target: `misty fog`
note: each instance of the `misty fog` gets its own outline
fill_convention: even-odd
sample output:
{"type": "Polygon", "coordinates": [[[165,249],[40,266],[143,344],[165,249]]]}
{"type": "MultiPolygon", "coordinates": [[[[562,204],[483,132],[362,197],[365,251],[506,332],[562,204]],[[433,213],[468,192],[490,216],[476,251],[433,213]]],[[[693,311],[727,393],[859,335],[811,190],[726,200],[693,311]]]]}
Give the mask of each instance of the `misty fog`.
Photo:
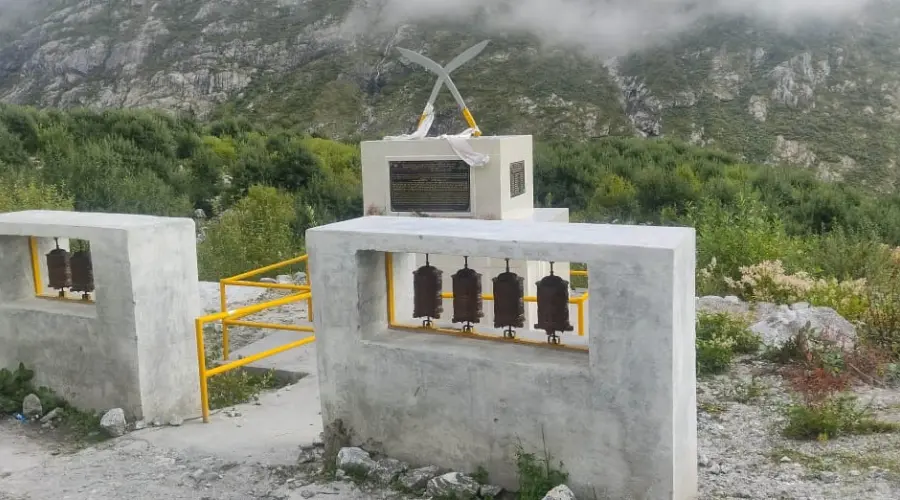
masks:
{"type": "Polygon", "coordinates": [[[798,26],[814,26],[850,22],[873,0],[369,0],[360,2],[347,18],[343,28],[353,34],[392,29],[401,24],[432,20],[465,21],[474,20],[489,31],[532,34],[547,44],[581,47],[600,55],[617,55],[664,41],[689,30],[699,22],[712,16],[724,19],[730,16],[745,16],[779,29],[790,30],[798,26]]]}

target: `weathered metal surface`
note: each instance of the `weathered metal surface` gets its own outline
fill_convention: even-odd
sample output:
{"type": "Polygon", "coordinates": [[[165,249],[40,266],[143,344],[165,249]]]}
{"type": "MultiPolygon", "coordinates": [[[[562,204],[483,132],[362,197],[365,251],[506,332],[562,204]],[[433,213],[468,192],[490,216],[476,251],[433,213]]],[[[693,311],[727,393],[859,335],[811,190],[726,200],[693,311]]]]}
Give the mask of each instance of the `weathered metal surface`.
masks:
{"type": "Polygon", "coordinates": [[[71,279],[72,284],[71,291],[76,292],[82,292],[85,299],[89,297],[88,294],[94,291],[95,288],[92,265],[91,254],[89,250],[80,250],[73,253],[70,259],[71,279]]]}
{"type": "Polygon", "coordinates": [[[510,338],[516,337],[514,328],[524,328],[525,320],[524,297],[524,279],[511,271],[506,271],[493,278],[494,312],[494,328],[504,328],[504,336],[510,338]]]}
{"type": "Polygon", "coordinates": [[[443,311],[441,294],[442,292],[442,271],[433,266],[426,264],[415,271],[413,280],[414,290],[414,307],[413,318],[425,318],[423,321],[423,326],[432,326],[432,319],[439,319],[443,311]]]}
{"type": "Polygon", "coordinates": [[[546,331],[550,343],[559,344],[559,339],[558,333],[570,331],[574,329],[569,320],[568,302],[569,298],[569,283],[558,276],[552,274],[537,281],[537,310],[538,322],[534,325],[535,329],[541,329],[546,331]]]}
{"type": "Polygon", "coordinates": [[[475,270],[465,267],[452,276],[453,286],[453,323],[466,323],[462,328],[466,331],[472,331],[472,324],[477,323],[483,318],[482,275],[475,270]]]}

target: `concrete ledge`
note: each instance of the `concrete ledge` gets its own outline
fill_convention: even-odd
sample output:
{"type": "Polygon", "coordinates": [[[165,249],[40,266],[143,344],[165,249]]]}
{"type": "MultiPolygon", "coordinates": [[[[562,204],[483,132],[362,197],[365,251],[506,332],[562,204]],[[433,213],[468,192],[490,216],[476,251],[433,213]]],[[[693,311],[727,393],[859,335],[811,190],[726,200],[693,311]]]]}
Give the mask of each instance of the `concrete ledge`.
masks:
{"type": "Polygon", "coordinates": [[[386,454],[416,464],[431,463],[456,470],[472,471],[485,466],[494,481],[507,488],[517,487],[514,453],[520,444],[527,452],[549,452],[555,460],[561,460],[570,475],[569,484],[579,497],[605,496],[649,500],[689,500],[697,495],[697,468],[694,281],[695,236],[692,228],[574,224],[512,220],[367,217],[314,228],[306,233],[313,283],[328,283],[316,292],[314,307],[323,424],[326,429],[340,420],[358,443],[377,443],[386,454]],[[513,259],[527,261],[584,262],[589,271],[587,354],[466,338],[398,331],[387,327],[385,252],[392,252],[396,318],[400,323],[411,317],[412,271],[418,253],[513,259]]]}

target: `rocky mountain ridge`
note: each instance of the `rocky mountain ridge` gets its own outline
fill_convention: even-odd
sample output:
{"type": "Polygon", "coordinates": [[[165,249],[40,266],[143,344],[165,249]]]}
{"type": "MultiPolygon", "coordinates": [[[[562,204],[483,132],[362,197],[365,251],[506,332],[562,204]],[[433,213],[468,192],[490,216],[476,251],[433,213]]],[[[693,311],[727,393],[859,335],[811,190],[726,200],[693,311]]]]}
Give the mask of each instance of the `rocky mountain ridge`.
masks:
{"type": "MultiPolygon", "coordinates": [[[[385,33],[351,36],[342,30],[341,23],[354,1],[314,0],[206,0],[191,2],[172,0],[45,0],[31,22],[0,28],[0,100],[44,106],[153,107],[212,117],[239,114],[292,125],[299,124],[322,135],[355,139],[407,132],[414,126],[435,77],[400,57],[395,47],[409,47],[443,63],[481,38],[494,40],[486,52],[453,75],[485,133],[530,133],[540,137],[578,139],[616,135],[672,136],[742,154],[748,161],[782,163],[817,169],[823,178],[859,183],[889,191],[900,178],[896,168],[900,150],[896,137],[900,131],[900,37],[894,28],[900,23],[900,9],[892,2],[875,3],[864,16],[832,31],[782,33],[746,20],[711,21],[668,45],[609,60],[542,45],[531,37],[482,31],[479,25],[405,25],[385,33]]],[[[435,133],[454,132],[465,127],[447,91],[438,99],[435,133]]]]}

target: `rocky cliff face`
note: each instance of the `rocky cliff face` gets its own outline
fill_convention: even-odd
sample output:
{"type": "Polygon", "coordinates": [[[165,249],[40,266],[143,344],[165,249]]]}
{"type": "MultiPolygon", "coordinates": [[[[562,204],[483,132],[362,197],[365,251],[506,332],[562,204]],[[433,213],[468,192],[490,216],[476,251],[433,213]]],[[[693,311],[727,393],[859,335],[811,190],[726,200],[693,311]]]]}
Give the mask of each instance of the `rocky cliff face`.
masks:
{"type": "MultiPolygon", "coordinates": [[[[540,46],[535,40],[522,37],[499,37],[453,26],[403,26],[391,32],[368,36],[348,36],[340,24],[354,0],[203,0],[188,2],[181,0],[48,0],[33,13],[33,22],[0,26],[0,98],[9,102],[46,106],[157,107],[208,116],[236,113],[306,127],[311,131],[347,139],[408,132],[415,123],[434,80],[430,74],[398,57],[397,45],[420,51],[443,63],[479,39],[494,38],[487,51],[453,76],[486,133],[529,133],[545,137],[585,138],[612,135],[673,136],[743,154],[747,160],[789,164],[818,170],[823,177],[862,183],[889,190],[900,176],[896,171],[900,125],[900,35],[895,35],[899,9],[880,5],[865,22],[853,22],[834,32],[782,34],[740,21],[715,22],[660,48],[607,61],[540,46]]],[[[438,100],[435,133],[452,132],[465,128],[447,91],[438,100]]]]}

